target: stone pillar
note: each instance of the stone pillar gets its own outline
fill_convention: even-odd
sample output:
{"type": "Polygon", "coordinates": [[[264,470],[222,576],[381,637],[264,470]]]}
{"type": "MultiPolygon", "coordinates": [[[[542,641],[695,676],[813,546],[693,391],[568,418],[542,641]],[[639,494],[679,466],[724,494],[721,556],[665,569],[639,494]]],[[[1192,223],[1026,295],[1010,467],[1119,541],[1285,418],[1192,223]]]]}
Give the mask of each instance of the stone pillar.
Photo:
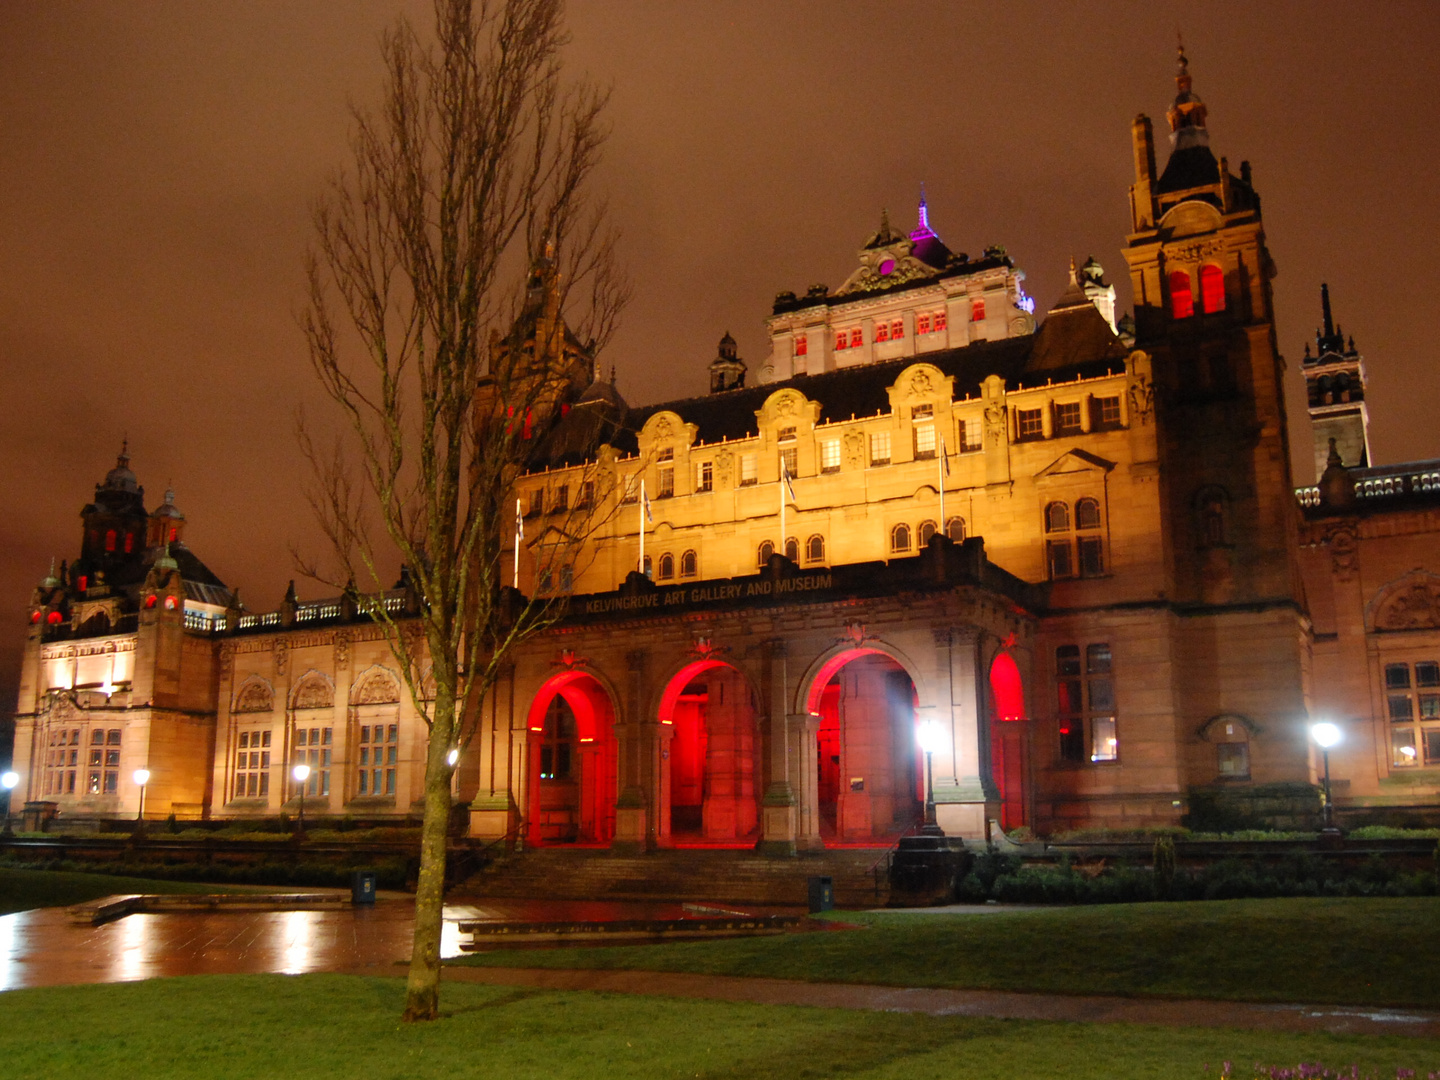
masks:
{"type": "Polygon", "coordinates": [[[703,832],[706,839],[724,840],[746,836],[754,829],[756,822],[756,804],[754,792],[754,725],[750,714],[748,694],[733,668],[713,668],[706,677],[707,699],[704,715],[707,735],[706,785],[703,807],[703,832]]]}
{"type": "Polygon", "coordinates": [[[659,756],[654,747],[646,747],[642,720],[645,697],[645,671],[647,655],[642,649],[627,654],[628,674],[622,717],[617,717],[616,727],[619,782],[619,794],[616,805],[616,832],[612,846],[618,851],[646,851],[652,846],[657,832],[650,815],[652,792],[656,784],[647,773],[650,760],[659,756]]]}
{"type": "Polygon", "coordinates": [[[871,657],[861,657],[842,669],[840,702],[841,768],[837,827],[841,838],[849,841],[869,839],[878,831],[889,831],[895,808],[893,741],[890,702],[887,683],[888,667],[883,667],[871,657]]]}
{"type": "Polygon", "coordinates": [[[936,755],[933,764],[937,822],[947,835],[982,841],[986,838],[986,820],[999,814],[998,800],[993,797],[992,786],[985,783],[989,760],[988,749],[983,745],[980,713],[986,698],[979,654],[979,631],[972,627],[961,627],[937,634],[941,676],[937,690],[948,690],[948,701],[938,708],[936,718],[950,731],[950,749],[936,755]]]}
{"type": "Polygon", "coordinates": [[[765,722],[768,744],[769,781],[763,801],[762,835],[759,850],[766,854],[791,855],[796,854],[797,820],[796,799],[791,781],[789,733],[787,663],[784,640],[773,639],[763,643],[761,670],[762,693],[768,712],[765,722]]]}
{"type": "MultiPolygon", "coordinates": [[[[512,752],[516,736],[515,723],[516,687],[514,666],[505,666],[481,706],[481,716],[476,735],[462,754],[461,765],[465,766],[467,758],[473,761],[474,791],[469,795],[470,835],[496,841],[512,833],[520,825],[519,794],[522,789],[512,752]]],[[[472,771],[462,774],[461,795],[470,793],[469,781],[472,771]]]]}

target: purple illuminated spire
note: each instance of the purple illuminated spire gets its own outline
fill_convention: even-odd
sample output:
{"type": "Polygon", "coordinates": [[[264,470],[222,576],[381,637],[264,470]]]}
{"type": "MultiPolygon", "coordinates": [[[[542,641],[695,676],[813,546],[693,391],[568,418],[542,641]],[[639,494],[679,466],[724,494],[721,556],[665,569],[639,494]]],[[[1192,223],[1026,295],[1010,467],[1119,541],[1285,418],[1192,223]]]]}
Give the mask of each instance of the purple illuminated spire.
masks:
{"type": "Polygon", "coordinates": [[[928,208],[923,185],[922,183],[917,215],[918,219],[918,227],[909,234],[909,238],[914,242],[918,243],[924,239],[933,238],[938,235],[929,227],[928,216],[928,208]]]}

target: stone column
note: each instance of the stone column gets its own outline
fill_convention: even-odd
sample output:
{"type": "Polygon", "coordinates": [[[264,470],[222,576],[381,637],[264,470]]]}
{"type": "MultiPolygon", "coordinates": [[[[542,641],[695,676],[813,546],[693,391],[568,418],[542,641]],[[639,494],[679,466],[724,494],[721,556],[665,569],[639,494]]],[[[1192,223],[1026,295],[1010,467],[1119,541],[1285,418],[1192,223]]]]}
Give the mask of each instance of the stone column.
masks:
{"type": "Polygon", "coordinates": [[[820,832],[820,819],[818,805],[818,781],[817,740],[821,717],[807,713],[790,715],[789,726],[792,739],[791,758],[796,796],[797,826],[796,844],[800,850],[820,850],[824,847],[820,832]]]}
{"type": "Polygon", "coordinates": [[[936,691],[948,690],[948,703],[942,701],[935,717],[950,730],[950,749],[936,755],[933,764],[937,823],[949,835],[984,841],[987,819],[998,814],[999,807],[984,779],[989,763],[988,749],[983,745],[980,712],[986,699],[979,661],[979,631],[973,627],[963,627],[937,633],[941,677],[936,691]]]}
{"type": "Polygon", "coordinates": [[[771,855],[792,855],[796,854],[797,816],[796,800],[791,780],[789,734],[787,661],[784,640],[773,639],[763,643],[761,668],[762,694],[768,710],[765,726],[768,739],[769,782],[763,801],[762,835],[759,850],[771,855]]]}
{"type": "Polygon", "coordinates": [[[647,655],[643,649],[627,653],[628,675],[621,716],[617,717],[615,727],[617,739],[619,793],[616,805],[616,831],[612,846],[615,850],[636,852],[646,850],[656,831],[650,822],[650,794],[647,790],[647,761],[651,756],[646,750],[642,733],[642,713],[645,696],[645,671],[647,655]]]}

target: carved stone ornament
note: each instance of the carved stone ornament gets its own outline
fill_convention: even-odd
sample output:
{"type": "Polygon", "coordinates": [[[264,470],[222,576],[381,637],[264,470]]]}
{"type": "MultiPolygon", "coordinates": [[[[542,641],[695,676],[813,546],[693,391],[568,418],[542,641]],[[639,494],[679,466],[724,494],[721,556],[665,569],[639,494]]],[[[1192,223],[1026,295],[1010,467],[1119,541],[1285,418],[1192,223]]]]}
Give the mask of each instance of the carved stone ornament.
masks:
{"type": "Polygon", "coordinates": [[[269,684],[258,678],[252,678],[243,685],[237,694],[232,711],[237,714],[242,713],[269,712],[273,710],[273,692],[269,684]]]}
{"type": "Polygon", "coordinates": [[[718,484],[723,487],[730,487],[734,458],[733,453],[728,449],[722,449],[716,456],[715,461],[716,479],[718,484]]]}
{"type": "Polygon", "coordinates": [[[574,649],[562,649],[557,658],[551,661],[552,665],[571,670],[588,664],[587,658],[579,656],[574,649]]]}
{"type": "Polygon", "coordinates": [[[991,401],[985,408],[984,418],[985,422],[985,437],[987,444],[993,448],[998,448],[1003,442],[1005,431],[1005,408],[999,401],[991,401]]]}
{"type": "Polygon", "coordinates": [[[859,647],[868,637],[866,625],[858,621],[844,624],[842,635],[837,639],[838,643],[859,647]]]}
{"type": "Polygon", "coordinates": [[[653,429],[653,434],[656,439],[669,439],[673,434],[673,427],[668,417],[661,416],[656,422],[653,429]]]}
{"type": "Polygon", "coordinates": [[[291,707],[297,710],[327,708],[333,707],[334,699],[334,690],[328,679],[318,673],[310,673],[300,680],[293,693],[291,707]]]}
{"type": "Polygon", "coordinates": [[[234,658],[234,647],[230,642],[226,642],[221,645],[218,656],[219,664],[219,674],[222,679],[228,679],[232,673],[234,658]]]}
{"type": "Polygon", "coordinates": [[[835,292],[836,296],[889,288],[911,281],[935,277],[938,271],[919,259],[896,250],[872,254],[862,266],[835,292]],[[883,274],[880,268],[888,262],[893,265],[883,274]]]}
{"type": "Polygon", "coordinates": [[[1418,570],[1382,599],[1376,611],[1374,627],[1378,630],[1440,629],[1440,577],[1418,570]]]}
{"type": "Polygon", "coordinates": [[[287,657],[287,645],[285,641],[277,638],[274,643],[275,665],[275,669],[277,676],[283,677],[286,671],[287,657]]]}
{"type": "Polygon", "coordinates": [[[791,395],[786,395],[778,398],[774,404],[775,415],[779,418],[791,418],[795,416],[798,410],[798,401],[796,397],[791,395]]]}
{"type": "Polygon", "coordinates": [[[730,651],[728,646],[716,646],[709,637],[696,637],[690,650],[690,654],[701,659],[707,659],[716,658],[730,651]]]}
{"type": "Polygon", "coordinates": [[[1179,247],[1172,248],[1166,251],[1166,260],[1187,263],[1194,263],[1209,258],[1216,258],[1223,254],[1224,248],[1223,242],[1218,240],[1192,243],[1179,247]]]}
{"type": "Polygon", "coordinates": [[[845,433],[844,440],[845,463],[848,468],[857,469],[864,467],[865,443],[865,435],[861,432],[854,429],[845,433]]]}
{"type": "Polygon", "coordinates": [[[349,654],[350,640],[349,635],[342,631],[336,633],[334,646],[335,650],[335,661],[337,668],[347,668],[349,664],[349,654]]]}
{"type": "Polygon", "coordinates": [[[932,391],[933,387],[931,376],[927,372],[919,371],[914,374],[910,383],[910,389],[912,394],[919,396],[929,395],[932,391]]]}
{"type": "Polygon", "coordinates": [[[1141,424],[1148,424],[1153,410],[1154,389],[1150,379],[1141,373],[1130,383],[1129,392],[1132,415],[1141,424]]]}
{"type": "Polygon", "coordinates": [[[400,699],[400,687],[397,678],[387,670],[378,669],[367,675],[351,696],[352,704],[359,705],[397,703],[400,699]]]}
{"type": "Polygon", "coordinates": [[[1358,542],[1352,529],[1338,528],[1327,538],[1331,556],[1332,573],[1340,580],[1348,581],[1353,578],[1358,568],[1359,559],[1358,542]]]}

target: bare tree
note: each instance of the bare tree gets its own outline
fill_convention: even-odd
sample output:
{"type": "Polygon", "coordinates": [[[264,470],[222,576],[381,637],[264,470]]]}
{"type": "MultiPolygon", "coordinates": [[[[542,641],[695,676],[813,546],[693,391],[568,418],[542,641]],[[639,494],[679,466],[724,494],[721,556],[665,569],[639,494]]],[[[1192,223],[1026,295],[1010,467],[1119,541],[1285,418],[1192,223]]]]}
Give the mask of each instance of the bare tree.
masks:
{"type": "Polygon", "coordinates": [[[387,77],[382,104],[372,111],[355,110],[352,166],[337,177],[315,211],[316,245],[307,263],[308,303],[302,318],[312,366],[344,421],[334,449],[322,451],[302,423],[301,442],[315,472],[310,499],[332,550],[335,574],[304,566],[314,576],[348,584],[364,612],[384,627],[416,708],[428,726],[421,860],[405,1020],[436,1017],[446,840],[455,756],[470,740],[482,704],[513,647],[559,617],[557,575],[565,574],[608,496],[603,474],[584,482],[548,543],[535,547],[534,579],[552,585],[528,599],[510,589],[505,570],[517,514],[512,491],[568,390],[593,374],[593,356],[609,337],[628,288],[614,269],[614,235],[587,189],[605,134],[600,121],[606,93],[561,80],[562,0],[436,0],[433,45],[402,20],[382,41],[387,77]],[[418,603],[407,615],[383,603],[384,569],[397,554],[408,569],[418,603]],[[566,328],[565,312],[574,307],[577,333],[566,328]]]}

